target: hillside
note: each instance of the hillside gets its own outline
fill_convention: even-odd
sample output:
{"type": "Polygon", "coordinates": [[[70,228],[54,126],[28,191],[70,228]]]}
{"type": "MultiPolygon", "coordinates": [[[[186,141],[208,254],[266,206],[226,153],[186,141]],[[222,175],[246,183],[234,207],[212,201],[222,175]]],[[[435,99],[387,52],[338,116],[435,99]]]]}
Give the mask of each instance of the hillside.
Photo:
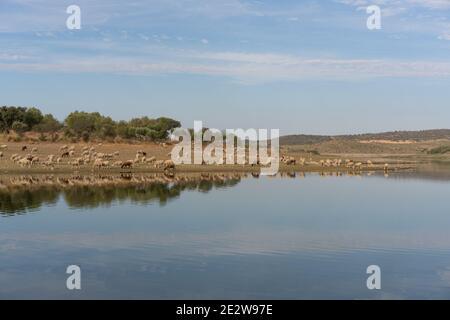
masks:
{"type": "Polygon", "coordinates": [[[433,130],[411,131],[397,131],[378,133],[373,133],[349,135],[337,135],[333,136],[325,135],[292,135],[282,136],[279,142],[283,145],[296,145],[315,144],[335,140],[352,140],[365,141],[376,140],[381,141],[385,140],[392,141],[413,141],[417,142],[431,140],[439,140],[441,139],[450,140],[450,129],[437,129],[433,130]]]}
{"type": "Polygon", "coordinates": [[[409,131],[397,131],[391,132],[348,135],[325,136],[317,135],[296,135],[284,136],[280,138],[280,144],[292,151],[311,151],[322,154],[331,153],[356,153],[379,154],[419,154],[442,155],[447,154],[450,150],[450,129],[441,129],[439,130],[409,131]]]}

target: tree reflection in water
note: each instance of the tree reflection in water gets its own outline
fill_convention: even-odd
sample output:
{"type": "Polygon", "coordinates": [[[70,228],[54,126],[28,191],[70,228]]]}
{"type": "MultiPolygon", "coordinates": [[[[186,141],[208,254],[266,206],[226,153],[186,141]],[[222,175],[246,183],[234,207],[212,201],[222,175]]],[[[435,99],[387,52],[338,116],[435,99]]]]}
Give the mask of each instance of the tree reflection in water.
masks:
{"type": "Polygon", "coordinates": [[[145,205],[155,201],[164,206],[169,200],[179,197],[182,192],[188,190],[207,192],[215,188],[225,188],[237,185],[244,175],[240,174],[218,174],[205,174],[163,175],[159,174],[147,175],[138,175],[134,174],[118,175],[62,176],[55,175],[31,176],[15,176],[3,177],[0,181],[0,216],[11,216],[36,211],[43,205],[50,206],[55,204],[61,196],[70,208],[93,208],[104,205],[108,205],[116,201],[130,201],[137,204],[145,205]]]}

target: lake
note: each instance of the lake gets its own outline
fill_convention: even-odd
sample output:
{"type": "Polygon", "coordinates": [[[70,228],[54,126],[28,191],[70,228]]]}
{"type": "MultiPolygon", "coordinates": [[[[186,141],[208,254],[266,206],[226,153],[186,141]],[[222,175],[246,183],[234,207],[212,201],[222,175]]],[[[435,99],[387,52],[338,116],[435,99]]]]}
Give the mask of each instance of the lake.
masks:
{"type": "Polygon", "coordinates": [[[1,177],[0,198],[0,298],[34,298],[89,299],[94,298],[157,299],[383,299],[450,298],[450,177],[429,170],[425,172],[362,175],[314,174],[294,174],[275,177],[229,177],[188,179],[128,177],[96,177],[86,182],[83,178],[33,177],[1,177]],[[66,289],[66,269],[70,264],[81,267],[81,290],[66,289]],[[382,290],[368,290],[366,268],[377,264],[381,269],[382,290]]]}

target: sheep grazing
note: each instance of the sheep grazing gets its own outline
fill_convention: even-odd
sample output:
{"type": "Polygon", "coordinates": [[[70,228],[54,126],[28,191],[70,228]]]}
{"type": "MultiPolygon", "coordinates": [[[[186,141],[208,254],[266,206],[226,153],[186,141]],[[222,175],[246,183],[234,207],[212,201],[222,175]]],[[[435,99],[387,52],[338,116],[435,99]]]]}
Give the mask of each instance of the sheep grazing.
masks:
{"type": "Polygon", "coordinates": [[[266,158],[261,161],[260,160],[260,165],[264,166],[268,166],[269,165],[273,162],[273,158],[271,157],[267,157],[269,158],[266,158]]]}
{"type": "Polygon", "coordinates": [[[119,151],[116,151],[112,154],[117,157],[120,155],[119,151]]]}
{"type": "Polygon", "coordinates": [[[27,158],[23,158],[19,160],[18,163],[21,167],[31,167],[32,162],[28,159],[27,158]]]}
{"type": "Polygon", "coordinates": [[[291,157],[288,158],[290,159],[287,159],[285,163],[288,165],[296,165],[296,161],[295,158],[291,157]]]}
{"type": "Polygon", "coordinates": [[[124,162],[123,162],[121,166],[122,169],[127,168],[131,169],[134,163],[134,161],[132,160],[128,160],[124,162]]]}
{"type": "Polygon", "coordinates": [[[49,160],[42,162],[42,166],[49,167],[53,167],[53,162],[49,160]]]}
{"type": "Polygon", "coordinates": [[[64,152],[68,150],[68,146],[66,145],[62,145],[64,146],[61,146],[59,150],[61,151],[59,152],[63,152],[64,150],[64,152]]]}
{"type": "Polygon", "coordinates": [[[156,157],[153,156],[147,159],[146,160],[147,163],[152,163],[156,161],[156,157]]]}
{"type": "Polygon", "coordinates": [[[103,167],[109,167],[109,161],[104,161],[101,159],[95,159],[93,166],[95,168],[101,169],[103,167]]]}
{"type": "Polygon", "coordinates": [[[93,164],[94,169],[96,166],[99,170],[101,168],[102,164],[103,161],[100,159],[95,159],[94,163],[93,164]]]}
{"type": "Polygon", "coordinates": [[[21,150],[24,152],[25,150],[26,152],[28,148],[26,147],[28,146],[23,146],[21,150]]]}
{"type": "Polygon", "coordinates": [[[296,165],[297,160],[296,162],[295,158],[287,156],[282,155],[280,159],[281,162],[287,165],[296,165]]]}
{"type": "Polygon", "coordinates": [[[80,158],[82,157],[78,158],[74,160],[77,164],[79,166],[83,165],[85,162],[84,158],[80,158]]]}
{"type": "Polygon", "coordinates": [[[67,151],[61,154],[61,158],[68,158],[70,155],[71,154],[67,151]]]}
{"type": "Polygon", "coordinates": [[[158,160],[154,162],[154,166],[155,168],[159,168],[163,166],[164,164],[164,160],[158,160]]]}
{"type": "Polygon", "coordinates": [[[38,152],[38,148],[37,147],[33,147],[31,151],[33,153],[37,153],[38,152]]]}
{"type": "Polygon", "coordinates": [[[113,163],[113,167],[122,167],[123,163],[123,161],[117,161],[113,163]]]}
{"type": "Polygon", "coordinates": [[[360,170],[362,166],[362,164],[363,163],[359,162],[355,164],[354,167],[356,169],[360,170]]]}
{"type": "Polygon", "coordinates": [[[69,152],[69,156],[72,157],[73,157],[75,153],[74,150],[70,150],[69,152]]]}
{"type": "Polygon", "coordinates": [[[9,147],[7,145],[0,145],[0,150],[5,150],[9,147]]]}
{"type": "Polygon", "coordinates": [[[164,170],[168,170],[175,169],[175,165],[173,161],[171,160],[165,160],[163,164],[164,170]]]}

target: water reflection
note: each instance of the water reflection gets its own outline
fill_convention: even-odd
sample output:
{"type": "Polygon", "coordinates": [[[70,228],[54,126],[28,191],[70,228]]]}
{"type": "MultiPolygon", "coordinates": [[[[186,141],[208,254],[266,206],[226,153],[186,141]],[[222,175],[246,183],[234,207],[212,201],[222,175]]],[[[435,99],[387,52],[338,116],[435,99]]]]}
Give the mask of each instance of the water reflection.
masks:
{"type": "MultiPolygon", "coordinates": [[[[260,179],[259,173],[213,173],[169,175],[161,174],[154,174],[86,175],[38,175],[4,176],[0,181],[0,215],[5,216],[18,215],[35,211],[42,207],[55,205],[61,196],[70,208],[94,208],[104,205],[109,205],[116,201],[120,202],[128,200],[135,204],[146,205],[153,202],[163,205],[172,199],[178,198],[183,191],[195,191],[207,193],[213,189],[232,187],[236,185],[244,178],[250,177],[260,179]]],[[[359,176],[363,173],[343,172],[320,172],[313,174],[324,177],[359,176]]],[[[271,178],[305,178],[307,174],[303,172],[282,172],[271,178]]],[[[365,175],[372,176],[375,172],[366,172],[365,175]]]]}
{"type": "Polygon", "coordinates": [[[450,274],[450,221],[448,199],[450,184],[431,181],[436,174],[423,173],[404,179],[413,174],[390,172],[387,179],[382,173],[312,173],[290,172],[269,178],[251,174],[198,174],[170,176],[153,175],[109,176],[2,176],[0,204],[16,218],[0,219],[0,298],[119,299],[313,299],[449,298],[450,274]],[[77,264],[83,269],[83,290],[76,292],[65,290],[66,266],[77,264]],[[377,263],[382,269],[382,291],[368,291],[366,285],[366,267],[377,263]],[[16,216],[22,212],[39,211],[39,214],[16,216]],[[81,208],[75,215],[73,208],[81,208]]]}
{"type": "Polygon", "coordinates": [[[56,176],[52,175],[38,176],[13,176],[8,179],[2,179],[0,193],[0,215],[7,216],[26,213],[34,211],[42,206],[49,206],[55,204],[61,196],[70,208],[93,208],[104,205],[109,205],[115,201],[123,201],[128,200],[136,204],[145,205],[155,201],[164,206],[169,200],[179,197],[182,191],[196,190],[200,192],[208,192],[214,189],[232,187],[240,182],[241,176],[237,174],[218,174],[184,175],[174,176],[157,174],[153,175],[128,175],[56,176]]]}
{"type": "MultiPolygon", "coordinates": [[[[255,179],[260,179],[259,173],[192,173],[165,175],[167,174],[133,174],[101,175],[97,174],[87,175],[18,175],[4,176],[0,179],[0,216],[7,216],[18,215],[35,211],[42,207],[55,205],[61,197],[70,208],[94,208],[105,205],[110,205],[114,202],[130,201],[135,204],[146,205],[155,202],[162,206],[171,200],[180,196],[183,191],[196,191],[206,193],[214,189],[225,188],[236,186],[244,178],[251,177],[255,179]]],[[[450,181],[450,173],[449,166],[441,166],[434,164],[422,165],[418,171],[406,171],[386,173],[373,171],[363,172],[347,172],[327,171],[314,173],[296,172],[282,172],[268,178],[283,178],[298,179],[305,178],[309,175],[317,175],[322,178],[343,177],[369,177],[373,176],[398,179],[412,179],[450,181]]]]}

